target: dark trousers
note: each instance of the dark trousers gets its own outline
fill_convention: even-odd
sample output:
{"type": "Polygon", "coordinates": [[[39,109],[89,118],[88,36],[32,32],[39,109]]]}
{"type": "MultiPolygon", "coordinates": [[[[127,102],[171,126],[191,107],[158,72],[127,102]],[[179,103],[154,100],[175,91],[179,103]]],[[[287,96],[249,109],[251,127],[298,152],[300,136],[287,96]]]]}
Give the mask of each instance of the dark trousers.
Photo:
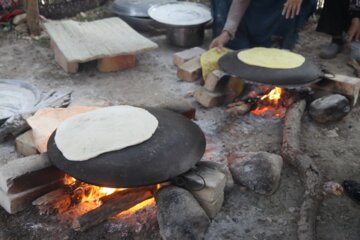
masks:
{"type": "Polygon", "coordinates": [[[321,13],[317,28],[317,31],[325,33],[334,36],[340,36],[347,31],[350,25],[351,21],[351,17],[349,11],[349,0],[325,0],[323,9],[321,13]]]}

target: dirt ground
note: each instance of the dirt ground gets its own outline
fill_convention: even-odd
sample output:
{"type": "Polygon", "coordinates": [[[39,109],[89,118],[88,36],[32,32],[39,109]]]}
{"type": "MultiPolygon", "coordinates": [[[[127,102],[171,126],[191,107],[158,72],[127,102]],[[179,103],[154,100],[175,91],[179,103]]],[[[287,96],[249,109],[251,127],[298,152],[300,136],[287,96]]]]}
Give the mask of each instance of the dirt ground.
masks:
{"type": "MultiPolygon", "coordinates": [[[[89,105],[105,100],[115,104],[147,105],[152,106],[164,102],[185,98],[193,103],[197,110],[197,123],[206,134],[208,151],[203,160],[226,162],[228,154],[234,151],[266,151],[279,154],[282,137],[282,119],[266,119],[249,115],[234,118],[226,115],[223,108],[204,109],[194,101],[190,93],[199,87],[199,83],[188,83],[179,81],[176,76],[176,69],[172,64],[172,53],[180,50],[167,45],[163,35],[151,38],[160,45],[158,49],[138,56],[138,66],[133,69],[117,73],[102,74],[96,71],[93,63],[83,65],[79,73],[71,75],[64,73],[55,63],[53,54],[49,47],[49,39],[35,40],[24,39],[13,32],[6,34],[0,33],[0,79],[22,79],[34,84],[44,91],[55,90],[73,90],[73,104],[85,104],[89,105]]],[[[247,191],[243,192],[237,187],[227,194],[223,208],[212,222],[205,237],[209,240],[227,239],[234,240],[241,239],[296,240],[296,223],[304,189],[295,171],[286,164],[283,169],[280,187],[274,195],[264,196],[247,191]]],[[[0,240],[9,239],[160,239],[156,217],[156,206],[151,206],[133,216],[123,219],[113,219],[84,233],[75,233],[65,224],[59,222],[57,216],[40,216],[36,209],[32,208],[14,215],[10,215],[0,208],[0,240]]],[[[348,116],[338,123],[322,125],[314,123],[307,115],[304,119],[302,136],[303,150],[309,154],[321,168],[327,180],[342,181],[346,179],[360,180],[360,109],[357,105],[348,116]]],[[[360,206],[344,196],[326,198],[321,207],[317,221],[318,240],[360,240],[360,206]]],[[[315,23],[310,23],[301,33],[299,43],[295,50],[311,58],[328,70],[334,73],[353,75],[352,69],[346,65],[348,50],[341,54],[335,60],[321,61],[317,58],[320,48],[330,40],[325,36],[314,32],[315,23]]],[[[8,160],[17,157],[12,139],[0,145],[0,167],[8,160]]],[[[208,33],[206,41],[211,41],[208,33]]]]}

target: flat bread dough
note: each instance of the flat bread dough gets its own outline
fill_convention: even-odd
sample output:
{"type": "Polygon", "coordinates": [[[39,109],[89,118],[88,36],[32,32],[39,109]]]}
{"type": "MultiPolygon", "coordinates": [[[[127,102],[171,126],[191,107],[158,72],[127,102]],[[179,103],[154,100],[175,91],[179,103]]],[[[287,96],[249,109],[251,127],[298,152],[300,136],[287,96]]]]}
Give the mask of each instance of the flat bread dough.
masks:
{"type": "Polygon", "coordinates": [[[116,106],[103,108],[74,116],[63,122],[57,129],[55,137],[55,143],[66,159],[73,161],[85,161],[104,153],[123,149],[143,142],[151,138],[158,126],[158,120],[150,113],[146,110],[141,108],[124,105],[120,106],[116,106]]]}
{"type": "Polygon", "coordinates": [[[298,54],[285,50],[272,48],[255,47],[257,48],[253,48],[246,50],[238,52],[238,59],[246,64],[261,67],[275,69],[291,69],[299,67],[305,62],[305,58],[298,54]]]}

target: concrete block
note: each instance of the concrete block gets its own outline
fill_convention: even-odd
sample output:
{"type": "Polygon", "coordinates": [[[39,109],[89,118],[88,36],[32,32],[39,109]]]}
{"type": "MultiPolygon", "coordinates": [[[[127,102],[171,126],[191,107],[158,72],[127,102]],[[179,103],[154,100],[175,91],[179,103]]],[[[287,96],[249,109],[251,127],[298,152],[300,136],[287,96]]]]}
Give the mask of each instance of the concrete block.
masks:
{"type": "Polygon", "coordinates": [[[327,77],[323,80],[314,84],[312,84],[311,88],[323,90],[332,93],[338,93],[342,94],[346,96],[352,100],[352,104],[354,107],[357,103],[359,97],[360,85],[360,78],[353,77],[342,75],[336,74],[334,75],[330,74],[326,74],[325,77],[327,77]]]}
{"type": "Polygon", "coordinates": [[[225,86],[228,81],[228,77],[227,74],[220,70],[215,70],[209,74],[208,75],[206,80],[205,81],[204,88],[208,90],[213,92],[217,90],[218,85],[224,80],[225,84],[225,86]]]}
{"type": "Polygon", "coordinates": [[[79,66],[79,64],[77,63],[72,63],[68,62],[63,54],[56,44],[52,39],[50,43],[51,44],[51,48],[53,49],[55,57],[55,61],[62,67],[65,72],[70,73],[74,73],[78,72],[79,66]]]}
{"type": "Polygon", "coordinates": [[[195,90],[194,96],[197,101],[203,106],[209,108],[223,105],[224,104],[232,102],[235,98],[236,97],[234,93],[232,92],[223,93],[221,92],[211,92],[204,88],[201,88],[196,91],[195,90]]]}
{"type": "Polygon", "coordinates": [[[13,214],[23,210],[29,206],[31,206],[32,201],[44,194],[53,190],[61,185],[63,183],[60,181],[54,181],[56,182],[51,182],[44,185],[38,186],[34,188],[29,189],[23,192],[12,194],[7,193],[0,189],[0,204],[8,213],[13,214]]]}
{"type": "Polygon", "coordinates": [[[174,65],[179,66],[192,59],[196,57],[199,57],[202,53],[206,52],[206,50],[202,48],[198,47],[193,47],[195,48],[188,49],[180,52],[174,53],[173,57],[173,61],[174,65]]]}
{"type": "Polygon", "coordinates": [[[33,139],[33,131],[31,130],[29,130],[16,138],[15,143],[17,153],[18,153],[24,156],[28,156],[37,154],[38,152],[33,139]]]}
{"type": "Polygon", "coordinates": [[[63,172],[52,166],[48,159],[46,153],[41,155],[34,155],[22,158],[11,160],[0,168],[0,189],[5,193],[9,193],[13,194],[23,192],[28,189],[31,189],[48,183],[53,181],[62,180],[64,176],[63,172]]]}
{"type": "Polygon", "coordinates": [[[201,78],[202,73],[200,61],[200,57],[197,57],[190,60],[179,66],[178,65],[177,75],[181,80],[188,81],[190,82],[195,81],[201,78]]]}
{"type": "Polygon", "coordinates": [[[121,55],[119,56],[103,58],[98,60],[97,67],[98,71],[105,73],[110,72],[114,72],[123,70],[135,67],[136,65],[136,56],[134,55],[121,55]]]}

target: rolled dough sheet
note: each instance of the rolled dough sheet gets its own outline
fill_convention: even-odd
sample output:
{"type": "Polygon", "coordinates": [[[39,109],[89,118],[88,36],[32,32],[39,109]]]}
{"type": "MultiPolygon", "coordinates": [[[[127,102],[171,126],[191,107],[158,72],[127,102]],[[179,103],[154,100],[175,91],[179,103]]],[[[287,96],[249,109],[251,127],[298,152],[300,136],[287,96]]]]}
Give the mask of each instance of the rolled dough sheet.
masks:
{"type": "Polygon", "coordinates": [[[141,143],[151,138],[158,126],[158,120],[150,113],[146,110],[141,108],[124,105],[104,108],[77,115],[63,122],[57,129],[55,137],[55,143],[66,159],[73,161],[84,161],[98,156],[103,153],[119,150],[141,143]]]}
{"type": "Polygon", "coordinates": [[[275,69],[291,69],[299,67],[305,62],[305,58],[298,54],[285,50],[272,48],[255,47],[257,48],[253,48],[246,50],[238,52],[238,59],[243,62],[249,65],[268,68],[275,69]]]}

